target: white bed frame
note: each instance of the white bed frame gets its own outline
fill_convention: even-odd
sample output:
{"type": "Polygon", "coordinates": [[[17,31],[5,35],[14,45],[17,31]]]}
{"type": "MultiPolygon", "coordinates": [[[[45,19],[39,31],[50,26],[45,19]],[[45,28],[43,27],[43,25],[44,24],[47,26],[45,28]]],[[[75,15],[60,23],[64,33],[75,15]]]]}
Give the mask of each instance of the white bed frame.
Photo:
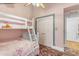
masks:
{"type": "MultiPolygon", "coordinates": [[[[33,51],[37,48],[39,48],[38,39],[40,39],[36,37],[38,36],[35,34],[35,30],[33,26],[33,25],[32,20],[31,20],[24,18],[16,16],[6,13],[0,12],[0,19],[1,17],[0,22],[0,29],[3,29],[1,28],[2,24],[7,22],[12,24],[14,26],[10,29],[27,29],[29,34],[30,41],[33,42],[34,41],[35,42],[33,48],[34,49],[30,52],[28,54],[32,52],[35,52],[33,51]],[[32,24],[32,26],[30,26],[29,27],[28,22],[31,22],[32,24]],[[32,39],[32,35],[34,35],[34,40],[32,39]],[[32,30],[33,34],[31,34],[30,29],[32,30]],[[11,20],[6,20],[6,19],[10,19],[11,20]],[[23,25],[20,24],[21,22],[22,24],[23,25]],[[19,22],[19,23],[18,24],[18,22],[19,22]],[[18,26],[17,27],[17,25],[18,25],[18,26]]],[[[5,29],[7,29],[6,27],[5,29]]]]}

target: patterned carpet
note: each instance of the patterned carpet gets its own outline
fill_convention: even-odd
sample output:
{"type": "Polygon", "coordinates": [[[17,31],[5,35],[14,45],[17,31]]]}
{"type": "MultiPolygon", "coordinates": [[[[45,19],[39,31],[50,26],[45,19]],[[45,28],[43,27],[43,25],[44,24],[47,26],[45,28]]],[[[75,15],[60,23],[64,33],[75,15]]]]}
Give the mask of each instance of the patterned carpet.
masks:
{"type": "Polygon", "coordinates": [[[39,51],[40,49],[40,52],[38,56],[79,56],[79,50],[69,49],[71,48],[65,48],[65,52],[61,52],[51,48],[43,45],[38,46],[40,47],[39,51]]]}
{"type": "Polygon", "coordinates": [[[39,56],[59,56],[63,55],[63,53],[53,49],[43,45],[40,45],[40,51],[39,56]]]}

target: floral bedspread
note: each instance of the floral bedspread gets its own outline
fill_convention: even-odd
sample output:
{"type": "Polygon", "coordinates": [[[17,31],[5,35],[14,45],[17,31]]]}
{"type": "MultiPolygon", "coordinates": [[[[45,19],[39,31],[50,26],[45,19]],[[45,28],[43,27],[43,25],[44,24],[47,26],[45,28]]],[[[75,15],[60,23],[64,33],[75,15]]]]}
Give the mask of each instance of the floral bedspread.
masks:
{"type": "Polygon", "coordinates": [[[39,53],[39,48],[36,48],[33,52],[33,46],[32,42],[26,41],[27,40],[22,40],[20,41],[14,41],[2,44],[0,44],[0,57],[1,55],[4,56],[29,56],[34,55],[39,53]]]}

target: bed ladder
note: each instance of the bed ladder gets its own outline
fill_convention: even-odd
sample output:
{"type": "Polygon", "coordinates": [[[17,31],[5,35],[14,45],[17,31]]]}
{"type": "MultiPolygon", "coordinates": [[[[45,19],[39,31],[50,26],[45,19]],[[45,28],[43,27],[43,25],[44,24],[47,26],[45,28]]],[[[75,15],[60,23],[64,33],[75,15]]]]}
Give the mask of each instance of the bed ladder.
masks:
{"type": "Polygon", "coordinates": [[[28,32],[30,41],[32,42],[32,38],[29,26],[28,25],[28,30],[27,28],[28,32]]]}
{"type": "Polygon", "coordinates": [[[28,26],[28,30],[29,36],[31,42],[34,41],[36,41],[38,44],[39,39],[38,41],[39,37],[38,39],[36,33],[35,35],[35,30],[32,26],[31,28],[28,26]],[[32,31],[32,34],[30,30],[30,28],[32,31]]]}
{"type": "Polygon", "coordinates": [[[30,40],[33,44],[33,48],[32,52],[34,52],[35,49],[39,47],[38,41],[40,41],[37,39],[40,39],[36,37],[38,36],[35,34],[35,30],[32,25],[32,28],[31,28],[28,27],[28,32],[30,40]],[[30,29],[33,31],[31,33],[30,29]]]}

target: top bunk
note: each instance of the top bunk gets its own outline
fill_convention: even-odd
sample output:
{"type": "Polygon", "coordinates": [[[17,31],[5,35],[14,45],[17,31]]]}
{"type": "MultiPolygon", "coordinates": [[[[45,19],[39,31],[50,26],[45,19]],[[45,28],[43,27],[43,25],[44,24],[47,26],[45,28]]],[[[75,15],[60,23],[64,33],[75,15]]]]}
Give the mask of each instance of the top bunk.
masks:
{"type": "Polygon", "coordinates": [[[30,30],[32,27],[32,20],[28,20],[30,19],[20,17],[13,15],[2,12],[0,12],[0,29],[27,29],[29,27],[30,30]]]}

